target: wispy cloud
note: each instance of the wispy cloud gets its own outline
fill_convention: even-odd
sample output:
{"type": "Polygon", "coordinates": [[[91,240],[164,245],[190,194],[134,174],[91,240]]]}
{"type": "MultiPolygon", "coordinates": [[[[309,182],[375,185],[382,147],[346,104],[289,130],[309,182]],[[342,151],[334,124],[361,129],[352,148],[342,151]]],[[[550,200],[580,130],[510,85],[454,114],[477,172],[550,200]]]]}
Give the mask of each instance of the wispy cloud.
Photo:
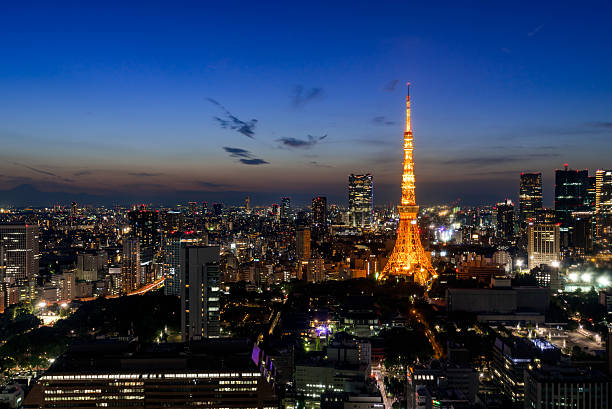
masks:
{"type": "Polygon", "coordinates": [[[385,91],[389,92],[393,92],[395,89],[399,81],[398,79],[394,79],[386,84],[384,88],[385,91]]]}
{"type": "Polygon", "coordinates": [[[440,162],[445,165],[486,166],[497,164],[518,162],[523,161],[537,159],[542,159],[558,157],[561,156],[557,153],[552,152],[550,153],[539,153],[519,154],[497,155],[486,156],[460,157],[440,162]]]}
{"type": "Polygon", "coordinates": [[[377,116],[372,119],[372,122],[377,125],[390,126],[395,125],[395,122],[390,120],[384,116],[377,116]]]}
{"type": "Polygon", "coordinates": [[[223,129],[228,129],[235,130],[240,133],[254,140],[255,131],[255,127],[257,123],[257,119],[252,119],[249,121],[244,121],[240,119],[235,116],[220,103],[212,98],[208,98],[208,101],[217,106],[221,109],[224,114],[224,118],[215,116],[213,117],[219,124],[223,129]]]}
{"type": "Polygon", "coordinates": [[[93,174],[94,172],[90,170],[81,170],[83,171],[78,171],[73,173],[73,176],[83,176],[93,174]]]}
{"type": "Polygon", "coordinates": [[[227,187],[231,186],[231,185],[220,183],[211,182],[207,181],[196,181],[195,184],[202,187],[209,188],[220,188],[227,187]]]}
{"type": "Polygon", "coordinates": [[[323,88],[314,88],[306,89],[301,85],[299,85],[294,88],[291,101],[293,107],[298,108],[304,106],[305,104],[314,100],[321,99],[324,95],[323,88]]]}
{"type": "Polygon", "coordinates": [[[601,128],[612,129],[612,121],[598,121],[589,123],[588,124],[594,127],[601,128]]]}
{"type": "Polygon", "coordinates": [[[545,23],[542,23],[527,34],[530,37],[532,37],[536,35],[545,25],[545,23]]]}
{"type": "Polygon", "coordinates": [[[317,161],[310,161],[309,163],[312,165],[323,168],[333,168],[333,166],[331,165],[321,163],[317,161]]]}
{"type": "Polygon", "coordinates": [[[31,171],[42,175],[54,177],[65,182],[73,182],[73,180],[59,175],[53,172],[42,169],[36,168],[25,164],[14,162],[13,161],[13,165],[22,167],[27,169],[31,171]]]}
{"type": "Polygon", "coordinates": [[[320,136],[316,136],[308,135],[307,139],[301,139],[290,137],[286,137],[277,139],[277,141],[281,143],[282,146],[292,148],[302,148],[307,149],[312,147],[327,137],[327,135],[320,136]]]}
{"type": "Polygon", "coordinates": [[[247,165],[257,165],[268,164],[270,163],[262,159],[256,158],[250,159],[246,159],[242,158],[244,159],[239,159],[240,162],[247,165]]]}
{"type": "Polygon", "coordinates": [[[267,164],[270,163],[260,158],[255,158],[251,152],[245,149],[240,148],[228,147],[222,147],[226,152],[230,154],[230,157],[238,158],[241,163],[248,165],[258,165],[267,164]]]}
{"type": "Polygon", "coordinates": [[[132,176],[143,177],[154,177],[163,175],[163,173],[158,173],[140,172],[128,172],[128,175],[132,176]]]}

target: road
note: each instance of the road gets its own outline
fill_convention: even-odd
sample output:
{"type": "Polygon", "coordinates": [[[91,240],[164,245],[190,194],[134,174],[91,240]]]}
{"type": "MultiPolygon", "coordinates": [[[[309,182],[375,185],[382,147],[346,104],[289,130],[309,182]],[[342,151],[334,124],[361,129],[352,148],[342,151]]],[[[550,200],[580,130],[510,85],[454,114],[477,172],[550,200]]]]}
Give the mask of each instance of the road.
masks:
{"type": "Polygon", "coordinates": [[[431,330],[429,324],[425,319],[420,312],[414,309],[411,309],[411,313],[417,318],[418,322],[422,324],[425,328],[425,333],[434,351],[434,357],[437,359],[444,357],[444,349],[435,338],[434,334],[431,330]]]}
{"type": "Polygon", "coordinates": [[[372,371],[375,377],[377,384],[382,396],[383,402],[385,409],[391,409],[394,402],[390,400],[387,395],[384,383],[384,376],[380,368],[373,368],[372,371]]]}
{"type": "MultiPolygon", "coordinates": [[[[162,286],[166,277],[163,277],[159,279],[138,289],[128,293],[127,295],[130,296],[137,295],[141,295],[158,288],[162,286]]],[[[96,299],[99,297],[89,297],[85,298],[79,298],[78,301],[91,301],[96,299]]],[[[118,298],[120,295],[109,295],[105,298],[118,298]]]]}

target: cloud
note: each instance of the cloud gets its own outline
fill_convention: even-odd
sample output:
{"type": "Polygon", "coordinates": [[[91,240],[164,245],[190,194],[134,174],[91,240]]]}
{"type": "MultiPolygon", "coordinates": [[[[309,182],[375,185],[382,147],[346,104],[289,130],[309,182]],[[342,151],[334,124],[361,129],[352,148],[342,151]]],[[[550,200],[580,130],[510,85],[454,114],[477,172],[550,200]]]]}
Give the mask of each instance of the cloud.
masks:
{"type": "Polygon", "coordinates": [[[251,157],[251,153],[247,150],[241,148],[223,147],[224,150],[229,153],[231,157],[244,158],[249,158],[251,157]]]}
{"type": "Polygon", "coordinates": [[[399,80],[395,79],[386,84],[384,88],[384,90],[388,92],[392,92],[394,91],[397,84],[398,84],[399,80]]]}
{"type": "Polygon", "coordinates": [[[257,123],[257,119],[252,119],[249,121],[243,121],[236,117],[221,104],[217,101],[211,98],[208,98],[208,101],[217,106],[224,112],[224,118],[215,116],[213,117],[219,124],[223,129],[228,129],[235,130],[240,133],[254,140],[255,131],[255,127],[257,123]]]}
{"type": "Polygon", "coordinates": [[[533,29],[532,31],[527,34],[530,37],[532,37],[538,33],[545,25],[545,23],[543,23],[533,29]]]}
{"type": "Polygon", "coordinates": [[[244,159],[239,159],[240,162],[247,165],[257,165],[268,164],[270,163],[262,159],[256,158],[250,159],[246,159],[242,158],[244,159]]]}
{"type": "Polygon", "coordinates": [[[595,121],[597,122],[593,122],[589,123],[589,125],[600,128],[608,128],[612,129],[612,121],[595,121]]]}
{"type": "Polygon", "coordinates": [[[485,166],[497,164],[518,162],[527,160],[551,158],[561,156],[557,153],[529,153],[531,154],[513,155],[511,154],[507,155],[485,156],[466,157],[447,160],[441,163],[445,165],[456,165],[479,166],[477,165],[485,166]]]}
{"type": "Polygon", "coordinates": [[[259,158],[255,158],[250,151],[240,148],[226,147],[222,147],[226,152],[230,154],[230,157],[239,158],[239,162],[248,165],[257,165],[268,164],[269,162],[259,158]]]}
{"type": "Polygon", "coordinates": [[[306,89],[301,85],[299,85],[294,88],[291,103],[294,108],[298,108],[303,106],[307,103],[314,100],[321,99],[324,95],[323,88],[314,88],[306,89]]]}
{"type": "Polygon", "coordinates": [[[83,176],[93,174],[94,172],[90,170],[81,170],[83,171],[78,171],[74,173],[73,172],[73,176],[83,176]]]}
{"type": "Polygon", "coordinates": [[[511,50],[505,47],[501,48],[501,51],[505,53],[506,54],[511,54],[511,50]]]}
{"type": "Polygon", "coordinates": [[[13,163],[14,165],[22,167],[32,171],[36,173],[48,176],[54,177],[65,182],[73,182],[73,180],[62,176],[58,175],[55,173],[41,169],[36,168],[25,164],[14,162],[13,163]]]}
{"type": "Polygon", "coordinates": [[[163,175],[163,173],[157,173],[139,172],[130,172],[127,174],[131,176],[144,177],[154,177],[163,175]]]}
{"type": "Polygon", "coordinates": [[[227,187],[231,186],[231,185],[220,183],[211,182],[205,181],[196,181],[195,184],[202,187],[209,188],[218,188],[227,187]]]}
{"type": "Polygon", "coordinates": [[[326,135],[316,137],[309,134],[307,139],[301,139],[290,137],[285,137],[276,140],[284,146],[291,148],[303,148],[307,149],[312,147],[322,140],[328,136],[326,135]]]}
{"type": "Polygon", "coordinates": [[[319,167],[326,168],[332,168],[333,166],[326,164],[320,163],[316,161],[310,161],[309,163],[312,165],[319,167]]]}
{"type": "Polygon", "coordinates": [[[373,118],[372,121],[374,124],[379,125],[390,126],[395,125],[395,122],[387,119],[385,116],[377,116],[373,118]]]}

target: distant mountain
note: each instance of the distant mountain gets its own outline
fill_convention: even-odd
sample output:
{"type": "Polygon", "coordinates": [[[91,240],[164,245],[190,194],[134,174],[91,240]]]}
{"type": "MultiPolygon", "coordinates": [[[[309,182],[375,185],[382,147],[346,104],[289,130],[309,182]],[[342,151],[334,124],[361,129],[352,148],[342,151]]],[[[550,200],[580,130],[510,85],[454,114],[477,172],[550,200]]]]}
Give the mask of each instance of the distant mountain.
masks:
{"type": "MultiPolygon", "coordinates": [[[[149,193],[150,192],[128,194],[120,192],[106,195],[97,195],[85,193],[53,192],[45,192],[32,185],[24,184],[7,190],[0,190],[0,207],[12,206],[17,207],[50,207],[54,205],[68,205],[74,201],[84,205],[99,205],[110,206],[118,204],[123,205],[129,205],[135,203],[150,203],[154,205],[171,206],[192,201],[222,202],[229,205],[243,205],[245,197],[250,196],[252,204],[265,204],[280,203],[281,196],[290,196],[294,206],[309,205],[313,195],[309,194],[285,192],[256,192],[234,191],[173,191],[149,193]]],[[[333,203],[342,203],[346,198],[334,195],[328,195],[328,200],[333,203]]]]}
{"type": "Polygon", "coordinates": [[[57,204],[66,205],[75,200],[79,203],[99,205],[108,203],[108,199],[102,196],[93,195],[85,193],[49,192],[44,192],[29,184],[23,184],[8,190],[0,190],[0,206],[31,207],[43,207],[52,206],[57,204]]]}

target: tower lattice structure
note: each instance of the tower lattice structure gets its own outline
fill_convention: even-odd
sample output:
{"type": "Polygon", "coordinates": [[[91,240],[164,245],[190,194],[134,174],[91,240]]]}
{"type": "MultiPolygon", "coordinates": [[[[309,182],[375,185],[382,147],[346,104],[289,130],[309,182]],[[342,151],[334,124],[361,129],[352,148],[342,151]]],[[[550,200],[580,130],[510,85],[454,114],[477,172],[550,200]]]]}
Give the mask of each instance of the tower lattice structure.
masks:
{"type": "Polygon", "coordinates": [[[413,152],[414,148],[413,135],[411,128],[409,83],[408,88],[406,115],[406,125],[404,135],[404,155],[402,181],[402,191],[401,204],[398,208],[400,219],[395,246],[391,255],[378,280],[385,280],[392,276],[413,277],[415,282],[425,286],[437,274],[431,264],[430,256],[425,251],[421,242],[417,222],[418,207],[415,200],[415,182],[413,152]]]}

